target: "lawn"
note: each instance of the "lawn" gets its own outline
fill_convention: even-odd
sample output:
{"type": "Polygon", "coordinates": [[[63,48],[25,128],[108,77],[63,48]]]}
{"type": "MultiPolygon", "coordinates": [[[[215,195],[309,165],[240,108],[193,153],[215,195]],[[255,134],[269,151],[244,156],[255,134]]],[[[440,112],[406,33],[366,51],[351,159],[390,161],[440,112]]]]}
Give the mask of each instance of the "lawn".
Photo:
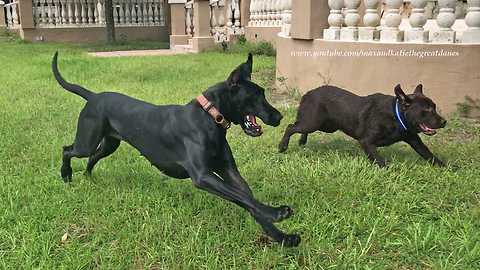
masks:
{"type": "Polygon", "coordinates": [[[156,104],[185,104],[210,86],[227,78],[231,70],[246,59],[246,54],[206,53],[202,54],[136,57],[96,58],[85,53],[90,47],[61,44],[36,44],[0,43],[1,82],[0,92],[0,269],[480,269],[480,131],[478,126],[452,115],[448,117],[447,127],[431,137],[422,136],[427,146],[449,166],[443,169],[431,166],[403,142],[380,150],[388,163],[389,169],[380,169],[370,164],[358,144],[341,133],[330,134],[314,133],[304,149],[295,144],[300,135],[294,135],[287,153],[278,154],[277,147],[287,125],[295,120],[297,100],[286,102],[282,93],[274,89],[275,57],[254,56],[254,81],[267,88],[267,96],[285,116],[279,127],[263,126],[264,135],[256,138],[247,137],[237,125],[228,130],[228,138],[239,169],[259,200],[274,206],[288,204],[294,209],[294,216],[276,225],[287,233],[301,233],[302,242],[298,248],[286,248],[272,242],[248,213],[235,205],[194,187],[189,179],[179,180],[164,176],[124,142],[115,154],[99,162],[90,178],[83,174],[87,159],[73,159],[73,184],[64,183],[60,176],[62,146],[73,142],[78,115],[85,103],[83,99],[61,88],[51,74],[51,60],[55,51],[59,50],[59,70],[67,81],[79,84],[93,91],[116,91],[156,104]]]}

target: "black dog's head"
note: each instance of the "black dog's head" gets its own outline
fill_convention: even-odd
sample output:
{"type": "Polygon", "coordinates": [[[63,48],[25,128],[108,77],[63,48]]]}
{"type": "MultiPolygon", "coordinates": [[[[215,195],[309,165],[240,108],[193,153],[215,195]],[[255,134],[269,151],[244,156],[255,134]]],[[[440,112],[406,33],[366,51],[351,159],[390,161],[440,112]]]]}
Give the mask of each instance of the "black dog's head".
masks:
{"type": "Polygon", "coordinates": [[[259,117],[265,124],[273,126],[278,126],[283,116],[280,112],[269,104],[265,97],[264,89],[251,81],[252,65],[253,61],[251,52],[246,62],[241,64],[234,70],[232,72],[227,80],[230,93],[230,101],[229,101],[231,110],[230,121],[236,124],[240,124],[246,134],[254,137],[262,135],[262,130],[260,125],[256,121],[256,117],[259,117]]]}
{"type": "Polygon", "coordinates": [[[394,92],[399,101],[399,109],[402,113],[408,127],[413,129],[417,133],[422,132],[427,135],[433,135],[436,133],[435,129],[442,128],[446,125],[446,120],[439,115],[436,110],[436,104],[429,98],[423,94],[423,87],[420,83],[416,88],[413,94],[407,95],[405,94],[399,85],[396,86],[394,92]]]}

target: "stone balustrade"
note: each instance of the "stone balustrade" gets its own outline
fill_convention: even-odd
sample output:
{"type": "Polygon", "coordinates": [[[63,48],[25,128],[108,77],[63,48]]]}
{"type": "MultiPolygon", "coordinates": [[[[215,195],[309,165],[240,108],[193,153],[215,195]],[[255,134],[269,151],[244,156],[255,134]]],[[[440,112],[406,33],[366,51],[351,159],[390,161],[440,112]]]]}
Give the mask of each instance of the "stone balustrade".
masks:
{"type": "MultiPolygon", "coordinates": [[[[81,27],[94,27],[105,26],[105,0],[33,0],[33,11],[35,28],[58,28],[81,27]]],[[[165,26],[164,0],[113,0],[114,16],[115,27],[144,26],[165,26]]]]}
{"type": "MultiPolygon", "coordinates": [[[[328,0],[330,11],[328,18],[329,28],[324,30],[324,39],[329,40],[362,41],[393,43],[401,42],[412,43],[480,43],[480,0],[467,0],[468,6],[465,20],[459,19],[459,15],[463,2],[456,0],[441,0],[435,1],[423,0],[328,0]],[[431,4],[428,12],[426,6],[432,3],[438,4],[439,9],[435,19],[427,19],[432,17],[431,4]],[[363,17],[359,15],[359,8],[362,2],[365,8],[365,13],[363,17]],[[380,5],[381,1],[383,5],[382,15],[384,19],[380,20],[380,5]],[[407,14],[405,8],[408,4],[411,10],[407,14]],[[458,30],[452,29],[455,23],[459,25],[458,30]],[[408,20],[408,24],[404,24],[404,20],[408,20]]],[[[255,13],[251,17],[257,18],[255,13]]]]}
{"type": "Polygon", "coordinates": [[[291,0],[251,0],[250,7],[250,20],[247,26],[257,26],[261,27],[274,26],[282,26],[284,22],[283,21],[286,8],[287,5],[290,5],[290,11],[291,7],[291,0]]]}
{"type": "Polygon", "coordinates": [[[5,13],[6,24],[7,28],[12,29],[18,29],[20,25],[19,20],[18,11],[18,7],[17,2],[11,2],[13,3],[6,4],[4,5],[5,13]]]}

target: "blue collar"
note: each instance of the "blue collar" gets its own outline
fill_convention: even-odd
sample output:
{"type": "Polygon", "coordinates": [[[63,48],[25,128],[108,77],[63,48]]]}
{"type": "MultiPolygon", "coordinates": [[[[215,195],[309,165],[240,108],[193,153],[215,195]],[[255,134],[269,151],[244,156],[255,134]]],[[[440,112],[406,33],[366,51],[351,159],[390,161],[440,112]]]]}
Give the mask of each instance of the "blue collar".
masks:
{"type": "Polygon", "coordinates": [[[398,119],[398,121],[406,132],[408,130],[406,126],[403,121],[399,111],[398,105],[400,100],[396,99],[395,111],[397,119],[398,119]]]}

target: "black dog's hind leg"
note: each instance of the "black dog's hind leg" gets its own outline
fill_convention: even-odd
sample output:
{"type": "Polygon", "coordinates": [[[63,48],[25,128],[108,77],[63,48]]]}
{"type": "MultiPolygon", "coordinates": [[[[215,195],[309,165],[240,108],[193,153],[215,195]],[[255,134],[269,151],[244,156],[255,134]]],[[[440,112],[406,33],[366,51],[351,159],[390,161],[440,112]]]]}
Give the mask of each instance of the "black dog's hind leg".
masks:
{"type": "Polygon", "coordinates": [[[406,142],[421,156],[430,162],[440,167],[445,167],[446,165],[440,160],[435,156],[433,154],[421,140],[419,136],[417,135],[416,135],[404,141],[406,142]]]}
{"type": "Polygon", "coordinates": [[[65,181],[71,181],[72,175],[72,169],[70,163],[71,158],[74,157],[80,158],[92,156],[95,152],[103,136],[103,125],[96,112],[89,114],[87,107],[81,112],[79,119],[76,136],[73,144],[64,147],[63,149],[61,174],[65,181]]]}
{"type": "Polygon", "coordinates": [[[99,160],[108,156],[115,152],[117,148],[118,148],[120,144],[120,140],[113,137],[107,136],[102,139],[98,148],[95,153],[91,156],[89,158],[86,169],[86,173],[90,175],[92,171],[93,168],[99,160]]]}
{"type": "MultiPolygon", "coordinates": [[[[288,125],[283,137],[279,145],[279,152],[283,152],[287,149],[289,144],[290,136],[296,133],[302,133],[301,141],[304,136],[305,136],[305,143],[306,141],[306,137],[307,136],[302,134],[305,134],[311,133],[317,130],[314,126],[309,124],[305,124],[302,122],[297,121],[293,124],[288,125]]],[[[301,142],[300,140],[299,143],[301,142]]]]}
{"type": "Polygon", "coordinates": [[[367,156],[372,163],[376,163],[378,166],[382,168],[386,166],[385,161],[378,153],[374,144],[366,141],[359,141],[360,145],[361,143],[362,148],[367,155],[367,156]]]}

